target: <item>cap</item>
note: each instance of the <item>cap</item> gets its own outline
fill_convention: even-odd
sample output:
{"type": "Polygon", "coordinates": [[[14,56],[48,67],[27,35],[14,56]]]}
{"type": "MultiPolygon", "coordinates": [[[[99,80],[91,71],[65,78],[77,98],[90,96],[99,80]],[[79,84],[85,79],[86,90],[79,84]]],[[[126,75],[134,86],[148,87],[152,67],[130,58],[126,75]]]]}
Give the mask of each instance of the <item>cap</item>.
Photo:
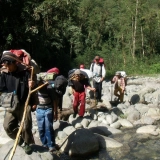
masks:
{"type": "Polygon", "coordinates": [[[58,68],[55,67],[50,69],[46,72],[49,73],[54,73],[59,74],[60,72],[58,68]]]}
{"type": "Polygon", "coordinates": [[[14,61],[19,60],[18,57],[9,51],[7,52],[6,52],[2,55],[1,62],[4,63],[9,63],[7,64],[11,63],[16,62],[14,61]]]}
{"type": "Polygon", "coordinates": [[[116,72],[115,75],[120,75],[120,73],[118,72],[116,72]]]}

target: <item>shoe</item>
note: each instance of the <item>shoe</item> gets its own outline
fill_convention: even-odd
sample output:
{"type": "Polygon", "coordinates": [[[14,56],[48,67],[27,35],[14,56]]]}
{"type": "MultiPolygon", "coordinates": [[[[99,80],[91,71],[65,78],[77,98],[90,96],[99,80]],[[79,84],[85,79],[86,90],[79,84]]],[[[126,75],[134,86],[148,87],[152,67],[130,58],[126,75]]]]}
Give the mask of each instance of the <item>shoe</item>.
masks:
{"type": "Polygon", "coordinates": [[[32,153],[32,149],[30,145],[26,143],[25,142],[24,150],[26,154],[31,154],[32,153]]]}
{"type": "Polygon", "coordinates": [[[24,142],[23,138],[20,136],[18,141],[18,145],[21,146],[24,142]]]}
{"type": "Polygon", "coordinates": [[[52,154],[57,150],[55,149],[57,148],[53,147],[49,149],[50,154],[52,154]]]}
{"type": "Polygon", "coordinates": [[[43,145],[41,146],[47,149],[49,149],[47,145],[43,145]]]}
{"type": "Polygon", "coordinates": [[[81,120],[83,119],[83,116],[81,116],[77,117],[81,120]]]}
{"type": "Polygon", "coordinates": [[[77,112],[74,112],[73,117],[74,118],[76,118],[77,112]]]}

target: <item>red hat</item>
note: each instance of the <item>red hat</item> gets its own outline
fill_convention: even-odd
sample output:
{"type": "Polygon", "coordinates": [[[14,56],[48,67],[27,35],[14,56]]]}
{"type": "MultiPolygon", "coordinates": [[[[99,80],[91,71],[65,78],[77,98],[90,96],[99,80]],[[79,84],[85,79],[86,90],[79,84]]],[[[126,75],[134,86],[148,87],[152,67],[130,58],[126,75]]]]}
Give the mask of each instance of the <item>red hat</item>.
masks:
{"type": "Polygon", "coordinates": [[[84,69],[84,65],[82,63],[80,66],[80,69],[84,69]]]}
{"type": "Polygon", "coordinates": [[[58,68],[55,67],[50,69],[46,72],[49,73],[54,73],[59,74],[59,72],[60,72],[58,68]]]}

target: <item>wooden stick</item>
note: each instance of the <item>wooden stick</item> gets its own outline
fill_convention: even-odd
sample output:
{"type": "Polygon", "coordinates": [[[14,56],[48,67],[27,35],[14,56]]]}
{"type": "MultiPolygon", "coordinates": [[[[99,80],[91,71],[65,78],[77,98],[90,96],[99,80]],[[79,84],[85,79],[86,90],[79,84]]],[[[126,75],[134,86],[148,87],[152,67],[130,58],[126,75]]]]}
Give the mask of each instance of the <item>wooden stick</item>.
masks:
{"type": "MultiPolygon", "coordinates": [[[[10,155],[8,160],[12,160],[13,157],[17,146],[20,135],[23,127],[26,116],[27,110],[28,105],[31,94],[32,93],[43,87],[43,86],[47,84],[47,83],[44,84],[31,91],[31,87],[29,87],[29,93],[26,101],[25,104],[23,115],[20,126],[18,132],[16,136],[16,139],[10,155]]],[[[31,69],[31,79],[33,76],[33,66],[31,69]]]]}
{"type": "Polygon", "coordinates": [[[38,90],[48,84],[48,82],[45,82],[45,83],[31,91],[31,93],[32,93],[38,90]]]}
{"type": "Polygon", "coordinates": [[[32,65],[31,68],[31,75],[30,79],[33,80],[33,71],[34,69],[32,65]]]}

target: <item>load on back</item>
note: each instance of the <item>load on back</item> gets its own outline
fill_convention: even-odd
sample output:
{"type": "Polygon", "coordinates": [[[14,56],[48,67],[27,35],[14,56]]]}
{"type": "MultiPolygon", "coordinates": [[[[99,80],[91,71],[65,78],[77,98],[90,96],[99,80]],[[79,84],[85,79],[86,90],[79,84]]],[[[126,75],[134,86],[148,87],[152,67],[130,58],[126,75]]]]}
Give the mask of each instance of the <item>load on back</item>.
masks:
{"type": "Polygon", "coordinates": [[[37,75],[37,80],[40,81],[48,81],[49,85],[49,87],[54,88],[55,88],[55,92],[56,92],[58,96],[63,96],[65,94],[67,85],[68,85],[68,81],[67,80],[63,75],[59,75],[59,69],[55,67],[51,69],[46,72],[42,72],[38,74],[37,75]]]}
{"type": "MultiPolygon", "coordinates": [[[[9,50],[9,51],[10,52],[16,55],[19,59],[19,60],[23,62],[23,64],[27,65],[28,66],[32,66],[34,69],[34,74],[36,74],[40,72],[40,69],[38,65],[35,60],[31,58],[30,54],[23,49],[13,49],[9,50]]],[[[7,51],[4,51],[3,54],[6,54],[4,53],[9,52],[7,51]]]]}
{"type": "Polygon", "coordinates": [[[126,78],[127,76],[126,72],[124,71],[118,71],[115,73],[119,73],[122,77],[126,78]]]}

